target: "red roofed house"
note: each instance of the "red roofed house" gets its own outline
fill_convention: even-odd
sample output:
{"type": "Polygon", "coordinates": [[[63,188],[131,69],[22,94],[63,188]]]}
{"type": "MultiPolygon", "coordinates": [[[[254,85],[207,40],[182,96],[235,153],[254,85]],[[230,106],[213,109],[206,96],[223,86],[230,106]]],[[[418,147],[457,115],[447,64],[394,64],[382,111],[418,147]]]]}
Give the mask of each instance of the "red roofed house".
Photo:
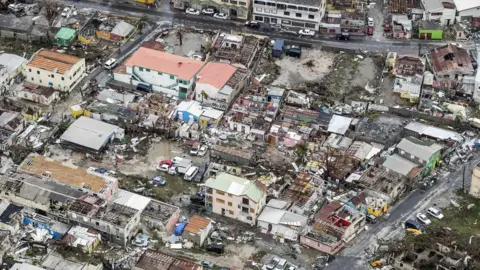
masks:
{"type": "Polygon", "coordinates": [[[468,75],[473,75],[475,71],[468,51],[467,50],[452,44],[447,45],[430,50],[429,54],[427,54],[427,61],[433,71],[434,75],[437,80],[444,79],[457,80],[462,77],[468,75]]]}
{"type": "Polygon", "coordinates": [[[305,245],[326,253],[332,255],[338,252],[350,241],[364,229],[365,221],[365,215],[355,209],[357,207],[356,204],[361,203],[353,200],[351,203],[343,204],[338,201],[334,201],[323,206],[314,216],[314,223],[310,226],[305,227],[300,236],[300,242],[305,245]]]}
{"type": "Polygon", "coordinates": [[[125,63],[126,70],[115,70],[114,75],[114,79],[125,83],[136,85],[141,84],[150,86],[153,91],[161,92],[179,97],[181,99],[186,99],[188,93],[193,90],[196,80],[196,76],[203,66],[204,62],[144,47],[140,47],[125,63]]]}
{"type": "Polygon", "coordinates": [[[223,110],[227,109],[230,104],[245,85],[247,80],[247,72],[228,63],[208,62],[197,75],[198,79],[196,83],[195,95],[195,99],[203,103],[207,103],[218,109],[223,110]]]}

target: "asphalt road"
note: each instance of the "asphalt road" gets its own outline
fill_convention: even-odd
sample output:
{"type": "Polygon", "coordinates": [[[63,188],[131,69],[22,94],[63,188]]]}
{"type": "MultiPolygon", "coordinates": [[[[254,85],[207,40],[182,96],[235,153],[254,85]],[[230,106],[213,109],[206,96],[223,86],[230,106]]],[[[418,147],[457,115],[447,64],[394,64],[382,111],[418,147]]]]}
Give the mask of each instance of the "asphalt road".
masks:
{"type": "MultiPolygon", "coordinates": [[[[320,45],[333,47],[348,50],[375,51],[382,52],[393,51],[411,54],[426,53],[428,50],[445,44],[445,42],[417,40],[401,40],[375,39],[369,36],[365,37],[353,37],[348,41],[339,41],[332,37],[321,35],[317,35],[314,37],[300,37],[295,34],[276,31],[270,28],[261,27],[260,29],[254,29],[246,28],[243,23],[234,21],[217,19],[209,16],[199,16],[186,14],[179,12],[173,12],[164,8],[162,9],[147,9],[133,5],[88,1],[75,2],[67,1],[69,3],[73,4],[78,8],[88,8],[95,10],[111,12],[133,16],[138,16],[147,15],[150,20],[155,21],[169,21],[187,26],[192,26],[203,29],[231,31],[232,30],[240,30],[244,32],[250,32],[255,34],[264,35],[274,39],[284,39],[290,41],[315,45],[320,45]]],[[[461,43],[465,48],[472,49],[475,47],[475,43],[471,41],[461,43]]]]}
{"type": "MultiPolygon", "coordinates": [[[[390,210],[390,214],[387,220],[379,222],[363,233],[351,242],[347,248],[341,252],[339,256],[325,269],[328,270],[341,270],[345,269],[356,270],[371,269],[368,265],[369,256],[366,251],[376,244],[376,239],[394,238],[398,238],[402,237],[404,232],[403,223],[408,219],[413,218],[416,213],[438,204],[442,205],[449,204],[449,200],[454,191],[462,187],[463,178],[462,176],[464,171],[463,166],[457,166],[458,169],[452,173],[445,171],[438,177],[439,181],[436,185],[425,192],[417,190],[413,192],[405,199],[390,210]]],[[[480,157],[470,162],[466,163],[465,176],[466,188],[471,180],[471,176],[472,164],[478,164],[480,157]]]]}

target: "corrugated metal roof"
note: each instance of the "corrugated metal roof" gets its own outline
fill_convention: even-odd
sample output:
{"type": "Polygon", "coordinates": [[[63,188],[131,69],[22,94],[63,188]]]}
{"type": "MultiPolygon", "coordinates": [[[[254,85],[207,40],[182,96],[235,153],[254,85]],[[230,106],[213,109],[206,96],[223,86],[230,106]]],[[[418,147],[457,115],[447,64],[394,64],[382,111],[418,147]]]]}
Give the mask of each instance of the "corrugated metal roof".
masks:
{"type": "Polygon", "coordinates": [[[382,166],[392,171],[394,171],[400,174],[401,175],[406,176],[416,167],[418,167],[418,165],[396,154],[390,156],[388,156],[384,163],[383,162],[382,166]]]}
{"type": "Polygon", "coordinates": [[[117,35],[122,37],[126,37],[127,36],[133,31],[134,27],[134,26],[122,20],[123,21],[118,22],[114,28],[112,29],[111,34],[117,35]]]}
{"type": "Polygon", "coordinates": [[[211,222],[212,221],[208,219],[200,216],[198,215],[193,215],[188,221],[188,223],[184,230],[188,232],[195,233],[196,233],[207,228],[207,227],[211,222]]]}

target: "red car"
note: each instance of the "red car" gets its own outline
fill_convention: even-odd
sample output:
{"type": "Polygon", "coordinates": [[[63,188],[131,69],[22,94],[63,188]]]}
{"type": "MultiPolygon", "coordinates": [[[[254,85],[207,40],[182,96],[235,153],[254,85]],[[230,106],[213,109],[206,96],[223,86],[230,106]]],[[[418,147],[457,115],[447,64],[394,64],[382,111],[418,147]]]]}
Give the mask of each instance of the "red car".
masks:
{"type": "Polygon", "coordinates": [[[173,162],[170,160],[164,160],[160,162],[159,165],[160,166],[164,165],[165,164],[169,166],[170,167],[174,166],[173,165],[173,162]]]}
{"type": "Polygon", "coordinates": [[[368,26],[367,33],[369,35],[373,35],[374,29],[374,27],[370,26],[369,28],[368,26]]]}

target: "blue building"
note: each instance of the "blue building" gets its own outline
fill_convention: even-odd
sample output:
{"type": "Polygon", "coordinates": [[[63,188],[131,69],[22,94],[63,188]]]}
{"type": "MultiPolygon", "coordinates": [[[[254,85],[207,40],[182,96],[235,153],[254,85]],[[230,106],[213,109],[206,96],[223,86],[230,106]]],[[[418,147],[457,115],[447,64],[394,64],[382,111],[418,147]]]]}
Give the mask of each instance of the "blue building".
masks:
{"type": "Polygon", "coordinates": [[[202,114],[203,113],[203,109],[200,103],[200,102],[191,100],[193,101],[183,101],[177,106],[176,113],[176,119],[179,121],[188,122],[192,121],[196,123],[198,123],[199,118],[202,114]]]}
{"type": "Polygon", "coordinates": [[[31,225],[35,228],[39,228],[44,229],[48,231],[50,235],[52,235],[53,239],[62,239],[69,230],[71,226],[70,225],[55,221],[50,218],[28,210],[22,210],[23,224],[26,225],[31,225]]]}

